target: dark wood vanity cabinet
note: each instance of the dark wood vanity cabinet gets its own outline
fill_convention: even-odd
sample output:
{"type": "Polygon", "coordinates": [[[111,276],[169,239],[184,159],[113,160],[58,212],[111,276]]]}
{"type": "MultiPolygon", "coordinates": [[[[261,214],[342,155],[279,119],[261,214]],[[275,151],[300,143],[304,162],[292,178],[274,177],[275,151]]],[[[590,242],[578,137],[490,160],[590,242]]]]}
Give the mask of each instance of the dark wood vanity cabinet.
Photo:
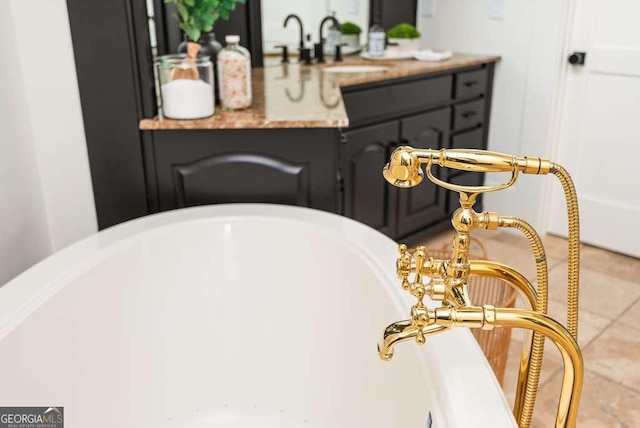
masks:
{"type": "MultiPolygon", "coordinates": [[[[221,203],[276,203],[309,207],[341,214],[366,224],[397,240],[415,242],[448,225],[450,216],[458,205],[458,196],[426,180],[412,189],[397,189],[382,178],[382,169],[394,149],[402,144],[421,148],[486,148],[493,63],[482,65],[347,87],[342,90],[350,126],[344,129],[322,128],[226,129],[204,130],[156,130],[145,133],[144,152],[150,205],[155,212],[190,206],[221,203]]],[[[483,183],[483,174],[447,170],[434,165],[431,172],[438,178],[461,184],[478,185],[483,183]]],[[[481,210],[481,201],[475,208],[481,210]]]]}
{"type": "Polygon", "coordinates": [[[382,166],[388,161],[390,152],[397,146],[399,131],[399,123],[395,121],[378,125],[373,125],[356,130],[345,132],[342,139],[341,152],[341,189],[343,204],[343,215],[364,223],[390,236],[397,236],[397,191],[382,178],[382,166]]]}
{"type": "Polygon", "coordinates": [[[224,130],[154,131],[152,141],[148,141],[147,165],[153,164],[148,173],[156,175],[150,178],[158,184],[153,196],[157,211],[162,211],[190,206],[223,203],[272,203],[302,206],[334,212],[338,212],[336,148],[337,131],[333,129],[319,129],[313,132],[297,129],[238,129],[224,130]]]}
{"type": "MultiPolygon", "coordinates": [[[[345,88],[343,94],[351,126],[344,131],[340,150],[344,197],[344,215],[365,223],[398,240],[419,240],[434,230],[448,226],[451,215],[459,205],[457,195],[425,180],[420,185],[410,189],[398,189],[382,181],[381,172],[391,152],[400,145],[408,145],[418,148],[467,148],[486,149],[494,64],[485,65],[433,74],[345,88]]],[[[437,178],[465,185],[481,185],[484,178],[482,174],[449,170],[434,166],[431,171],[437,178]]],[[[474,208],[481,210],[481,198],[474,208]]]]}

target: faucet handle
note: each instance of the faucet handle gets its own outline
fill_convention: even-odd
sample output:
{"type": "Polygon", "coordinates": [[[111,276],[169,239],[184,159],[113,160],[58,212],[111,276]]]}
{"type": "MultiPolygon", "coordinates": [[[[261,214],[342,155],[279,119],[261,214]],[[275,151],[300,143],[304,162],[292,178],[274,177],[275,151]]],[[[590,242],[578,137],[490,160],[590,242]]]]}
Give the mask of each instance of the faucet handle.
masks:
{"type": "Polygon", "coordinates": [[[410,286],[408,279],[409,275],[413,272],[412,265],[413,259],[412,255],[408,251],[408,247],[404,244],[400,244],[398,248],[400,255],[396,262],[396,269],[398,278],[402,280],[401,286],[405,290],[409,290],[410,286]]]}
{"type": "Polygon", "coordinates": [[[411,286],[410,292],[417,298],[419,303],[421,304],[426,291],[425,286],[423,283],[423,279],[424,277],[421,272],[421,269],[428,257],[427,249],[423,246],[417,246],[415,250],[413,255],[415,271],[414,280],[411,286]]]}
{"type": "Polygon", "coordinates": [[[396,267],[398,278],[402,280],[401,286],[404,290],[408,291],[421,302],[424,296],[429,289],[431,280],[427,277],[429,280],[427,284],[424,284],[425,276],[421,273],[422,267],[426,264],[432,263],[433,259],[429,256],[426,248],[422,246],[417,246],[413,254],[409,252],[406,244],[400,244],[398,248],[400,255],[396,262],[396,267]],[[413,274],[412,280],[409,278],[413,274]]]}
{"type": "Polygon", "coordinates": [[[415,337],[416,344],[422,345],[426,342],[426,338],[424,332],[424,328],[433,323],[433,313],[428,310],[420,300],[416,305],[412,306],[411,311],[411,322],[417,329],[417,333],[415,337]]]}
{"type": "Polygon", "coordinates": [[[280,45],[277,45],[273,47],[282,49],[282,57],[281,62],[284,63],[289,63],[288,50],[288,45],[284,44],[280,45]]]}
{"type": "Polygon", "coordinates": [[[345,43],[340,43],[335,45],[334,62],[339,62],[343,61],[342,56],[342,47],[348,45],[345,43]]]}
{"type": "Polygon", "coordinates": [[[398,278],[402,280],[402,288],[407,291],[417,299],[418,305],[422,305],[425,294],[432,300],[442,301],[446,295],[446,287],[442,276],[446,265],[446,261],[440,260],[436,260],[428,254],[427,249],[423,246],[417,246],[414,252],[410,253],[406,245],[401,243],[398,248],[400,255],[396,262],[396,266],[398,278]]]}

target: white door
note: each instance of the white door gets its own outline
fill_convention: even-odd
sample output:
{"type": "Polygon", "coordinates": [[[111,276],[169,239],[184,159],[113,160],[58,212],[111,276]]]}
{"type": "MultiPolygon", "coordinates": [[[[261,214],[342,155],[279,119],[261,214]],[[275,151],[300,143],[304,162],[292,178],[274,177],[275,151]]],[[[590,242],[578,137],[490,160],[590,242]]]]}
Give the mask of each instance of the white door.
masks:
{"type": "MultiPolygon", "coordinates": [[[[576,0],[572,31],[567,56],[573,51],[586,51],[585,65],[567,65],[559,130],[558,149],[556,159],[567,168],[572,175],[578,189],[581,219],[581,237],[584,242],[640,258],[640,27],[638,23],[640,0],[576,0]]],[[[567,226],[564,199],[559,190],[559,185],[554,185],[555,191],[552,200],[548,232],[566,236],[567,226]]]]}

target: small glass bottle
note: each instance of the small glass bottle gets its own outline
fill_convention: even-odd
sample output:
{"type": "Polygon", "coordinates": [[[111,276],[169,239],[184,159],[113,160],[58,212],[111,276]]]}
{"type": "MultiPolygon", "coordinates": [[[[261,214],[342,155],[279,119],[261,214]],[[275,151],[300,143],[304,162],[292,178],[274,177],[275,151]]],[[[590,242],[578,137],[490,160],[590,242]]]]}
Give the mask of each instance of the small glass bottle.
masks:
{"type": "Polygon", "coordinates": [[[235,110],[247,108],[251,105],[252,99],[251,66],[251,59],[249,51],[245,48],[239,45],[239,35],[229,35],[225,37],[226,47],[218,54],[217,61],[219,77],[221,106],[226,110],[235,110]]]}
{"type": "Polygon", "coordinates": [[[374,25],[369,29],[368,44],[368,52],[371,57],[383,57],[385,53],[385,48],[386,36],[383,28],[378,25],[374,25]]]}

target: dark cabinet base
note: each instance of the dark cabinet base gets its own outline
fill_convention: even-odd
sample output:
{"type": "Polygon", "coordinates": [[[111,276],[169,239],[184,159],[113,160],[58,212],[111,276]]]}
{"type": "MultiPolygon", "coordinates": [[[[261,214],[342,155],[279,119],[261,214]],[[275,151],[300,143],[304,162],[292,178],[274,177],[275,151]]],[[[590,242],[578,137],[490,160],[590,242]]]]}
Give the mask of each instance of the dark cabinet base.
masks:
{"type": "MultiPolygon", "coordinates": [[[[478,66],[349,87],[342,92],[352,126],[347,129],[287,129],[171,130],[145,131],[143,135],[149,206],[156,212],[189,206],[222,203],[274,203],[303,206],[338,213],[366,224],[397,240],[415,244],[450,225],[450,216],[458,206],[458,196],[426,180],[412,189],[397,189],[382,178],[382,169],[394,149],[402,144],[422,148],[486,148],[493,70],[493,64],[478,66]]],[[[467,185],[481,185],[485,177],[481,174],[447,170],[434,165],[432,172],[439,179],[467,185]]],[[[481,210],[480,200],[475,208],[481,210]]]]}
{"type": "MultiPolygon", "coordinates": [[[[426,179],[419,185],[410,189],[384,188],[381,184],[381,171],[391,151],[400,145],[408,145],[418,148],[463,148],[486,149],[494,64],[486,64],[480,67],[447,71],[420,78],[413,77],[376,85],[366,84],[344,90],[345,105],[353,127],[344,132],[345,138],[340,152],[346,200],[345,215],[365,223],[397,240],[415,244],[433,234],[450,226],[450,217],[459,206],[458,195],[437,186],[426,179]],[[363,166],[366,161],[377,164],[363,166]]],[[[434,165],[431,172],[439,179],[466,185],[482,185],[485,175],[446,170],[434,165]]],[[[482,207],[480,198],[474,208],[480,212],[482,207]]]]}
{"type": "Polygon", "coordinates": [[[388,161],[390,152],[395,148],[398,137],[399,129],[398,123],[392,122],[379,125],[374,125],[357,130],[345,132],[343,140],[341,162],[341,174],[343,182],[344,215],[366,224],[390,236],[395,236],[397,232],[397,189],[390,185],[382,178],[381,165],[388,161]]]}
{"type": "Polygon", "coordinates": [[[310,132],[293,129],[271,129],[267,130],[226,130],[154,131],[150,151],[153,155],[157,193],[153,198],[159,211],[197,205],[223,203],[274,203],[304,206],[334,212],[338,212],[337,195],[337,160],[336,149],[337,131],[332,129],[321,129],[310,132]]]}

